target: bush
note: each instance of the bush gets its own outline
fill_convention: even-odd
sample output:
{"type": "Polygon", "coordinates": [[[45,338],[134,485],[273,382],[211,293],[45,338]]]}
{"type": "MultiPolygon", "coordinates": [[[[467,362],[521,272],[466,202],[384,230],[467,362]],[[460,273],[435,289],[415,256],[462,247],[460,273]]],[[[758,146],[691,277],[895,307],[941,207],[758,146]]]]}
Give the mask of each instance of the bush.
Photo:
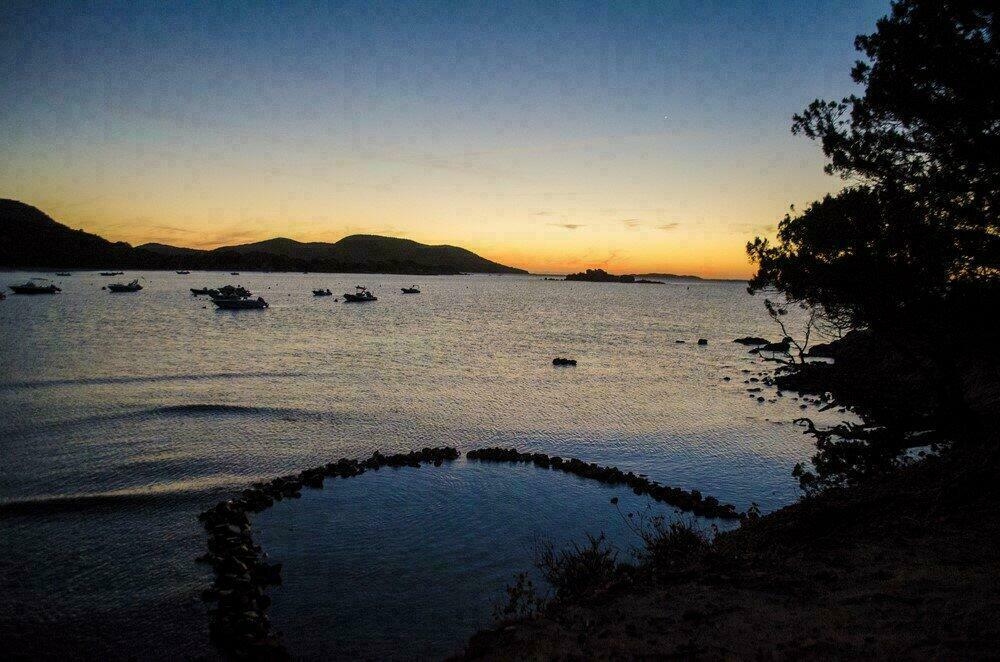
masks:
{"type": "Polygon", "coordinates": [[[639,561],[648,566],[655,572],[667,572],[688,566],[701,558],[708,550],[711,544],[705,533],[698,528],[693,521],[672,521],[667,523],[663,516],[657,516],[637,525],[635,530],[642,539],[643,547],[635,553],[639,561]]]}
{"type": "Polygon", "coordinates": [[[556,550],[551,543],[545,543],[537,556],[535,564],[553,588],[557,599],[569,599],[578,598],[610,583],[618,572],[617,551],[608,545],[604,533],[596,537],[587,534],[588,543],[584,546],[574,543],[570,549],[556,550]]]}
{"type": "Polygon", "coordinates": [[[516,574],[513,584],[509,584],[505,587],[506,599],[493,607],[493,620],[502,621],[535,616],[546,605],[546,600],[538,595],[533,583],[524,572],[516,574]]]}

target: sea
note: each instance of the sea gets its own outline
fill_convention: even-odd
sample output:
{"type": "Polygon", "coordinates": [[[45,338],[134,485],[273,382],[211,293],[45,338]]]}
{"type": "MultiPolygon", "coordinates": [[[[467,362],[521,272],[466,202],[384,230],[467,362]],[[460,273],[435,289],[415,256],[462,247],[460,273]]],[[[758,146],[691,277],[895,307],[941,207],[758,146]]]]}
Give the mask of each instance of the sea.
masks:
{"type": "MultiPolygon", "coordinates": [[[[819,420],[849,417],[763,386],[759,380],[775,368],[732,340],[743,335],[781,336],[762,304],[741,282],[671,280],[661,285],[551,281],[528,275],[419,276],[293,273],[135,272],[112,278],[85,271],[70,274],[0,273],[4,285],[43,275],[63,289],[58,295],[9,295],[0,305],[0,630],[4,657],[111,659],[213,659],[206,608],[199,595],[213,581],[209,568],[194,561],[207,544],[197,514],[253,482],[337,460],[434,446],[513,447],[610,465],[733,503],[742,511],[755,502],[765,513],[794,501],[800,494],[791,469],[815,452],[812,439],[791,421],[805,412],[819,420]],[[268,300],[267,310],[220,311],[189,288],[242,285],[268,300]],[[358,285],[369,287],[379,300],[358,305],[312,294],[313,288],[352,293],[358,285]],[[143,290],[114,294],[102,288],[139,277],[143,290]],[[552,366],[555,356],[577,359],[577,366],[552,366]],[[421,294],[400,292],[414,284],[421,294]]],[[[533,563],[544,546],[567,547],[601,534],[622,560],[630,560],[639,542],[635,522],[691,517],[623,489],[528,465],[492,465],[463,459],[437,467],[391,469],[333,482],[253,516],[254,535],[272,562],[283,563],[283,584],[271,590],[270,621],[296,659],[436,659],[460,652],[471,634],[490,623],[516,573],[527,572],[546,593],[533,563]]],[[[691,520],[710,535],[726,522],[691,520]]]]}

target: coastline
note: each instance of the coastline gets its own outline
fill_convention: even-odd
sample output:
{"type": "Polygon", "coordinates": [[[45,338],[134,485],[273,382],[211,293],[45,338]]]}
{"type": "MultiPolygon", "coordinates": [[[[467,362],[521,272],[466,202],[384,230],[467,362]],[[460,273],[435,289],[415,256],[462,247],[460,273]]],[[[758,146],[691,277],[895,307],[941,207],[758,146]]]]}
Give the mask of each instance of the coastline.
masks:
{"type": "MultiPolygon", "coordinates": [[[[900,465],[851,484],[806,491],[798,501],[761,517],[742,517],[740,526],[692,548],[669,549],[665,559],[639,558],[637,563],[621,563],[609,577],[571,597],[556,595],[533,614],[501,622],[472,636],[458,660],[678,658],[689,659],[804,658],[980,658],[992,656],[1000,631],[994,608],[1000,601],[1000,582],[995,551],[1000,544],[1000,450],[995,403],[1000,390],[995,378],[986,379],[981,365],[966,369],[965,381],[970,401],[976,402],[974,434],[957,434],[939,451],[913,453],[900,465]]],[[[894,356],[862,333],[820,348],[815,355],[835,356],[835,363],[805,364],[774,378],[777,388],[821,395],[875,419],[900,421],[906,411],[910,429],[943,414],[931,394],[914,401],[914,383],[902,377],[920,372],[902,356],[894,356]]]]}
{"type": "Polygon", "coordinates": [[[460,659],[472,660],[676,657],[687,659],[806,658],[982,658],[992,655],[1000,629],[994,610],[1000,595],[994,550],[1000,541],[1000,474],[995,451],[987,462],[981,453],[938,457],[914,464],[885,479],[849,489],[828,491],[793,504],[717,537],[707,555],[656,577],[643,567],[579,600],[554,604],[538,617],[504,622],[473,636],[460,659]]]}

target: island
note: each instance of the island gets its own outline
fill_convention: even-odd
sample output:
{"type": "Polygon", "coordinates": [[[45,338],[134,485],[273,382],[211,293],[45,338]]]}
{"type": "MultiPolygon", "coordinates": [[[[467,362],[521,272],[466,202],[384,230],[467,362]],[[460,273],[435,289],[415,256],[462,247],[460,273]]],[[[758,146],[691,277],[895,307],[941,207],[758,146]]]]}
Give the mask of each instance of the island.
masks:
{"type": "Polygon", "coordinates": [[[625,283],[654,284],[664,284],[663,281],[652,280],[638,277],[634,275],[616,275],[610,274],[602,269],[588,269],[584,272],[569,274],[565,277],[566,281],[608,282],[625,283]]]}

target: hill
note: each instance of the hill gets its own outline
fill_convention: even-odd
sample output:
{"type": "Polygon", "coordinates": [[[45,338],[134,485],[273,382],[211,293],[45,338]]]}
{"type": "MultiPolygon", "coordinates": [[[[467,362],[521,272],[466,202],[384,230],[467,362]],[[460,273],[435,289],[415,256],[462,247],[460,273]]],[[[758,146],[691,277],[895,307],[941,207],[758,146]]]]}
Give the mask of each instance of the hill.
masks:
{"type": "Polygon", "coordinates": [[[15,200],[0,199],[0,268],[46,268],[65,267],[98,268],[114,266],[135,266],[131,263],[135,250],[129,244],[120,242],[114,243],[82,230],[74,230],[57,222],[37,208],[15,200]]]}
{"type": "Polygon", "coordinates": [[[253,270],[421,274],[488,273],[527,273],[522,270],[493,262],[465,249],[449,245],[431,246],[409,240],[371,235],[351,235],[334,243],[314,242],[306,243],[284,238],[277,238],[255,243],[204,250],[151,243],[134,247],[124,242],[111,242],[97,235],[70,228],[56,221],[37,208],[15,200],[0,199],[0,268],[15,269],[59,268],[253,270]]]}

